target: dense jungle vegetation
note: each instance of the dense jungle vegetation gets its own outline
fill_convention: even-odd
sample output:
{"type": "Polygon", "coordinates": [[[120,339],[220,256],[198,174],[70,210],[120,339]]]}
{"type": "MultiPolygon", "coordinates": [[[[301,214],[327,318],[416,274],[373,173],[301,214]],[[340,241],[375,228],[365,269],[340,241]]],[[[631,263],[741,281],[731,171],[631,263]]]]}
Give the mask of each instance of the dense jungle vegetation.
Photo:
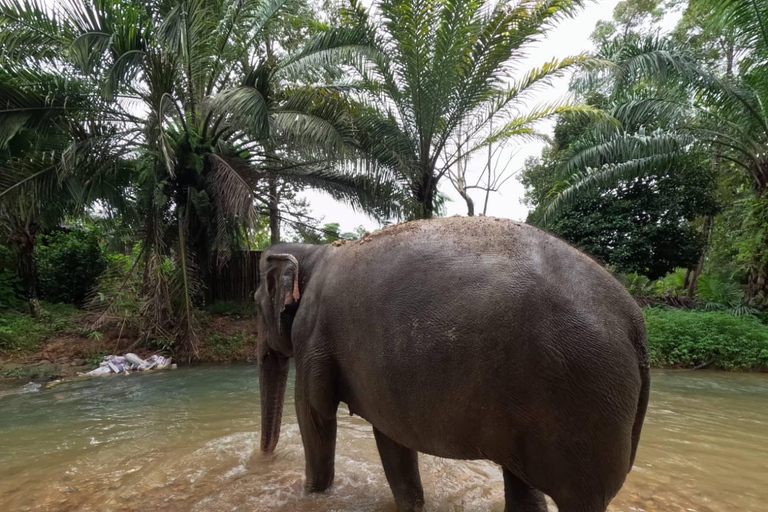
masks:
{"type": "MultiPolygon", "coordinates": [[[[384,224],[443,215],[448,197],[437,186],[456,188],[470,215],[486,211],[489,196],[514,174],[524,185],[529,222],[552,232],[598,259],[645,305],[653,364],[731,369],[768,369],[768,83],[768,3],[749,0],[624,0],[592,33],[594,51],[520,68],[533,43],[551,35],[561,19],[580,16],[583,0],[343,0],[0,0],[0,355],[29,351],[64,327],[80,321],[79,335],[97,338],[110,324],[148,348],[196,357],[209,340],[205,326],[212,313],[250,314],[249,307],[206,303],[204,285],[239,251],[257,250],[281,240],[320,243],[365,235],[365,228],[343,234],[334,219],[316,219],[302,191],[319,190],[384,224]],[[500,150],[533,140],[547,142],[543,153],[520,168],[499,170],[490,161],[500,150]],[[570,93],[565,99],[545,94],[560,77],[570,77],[570,93]],[[485,207],[476,206],[468,191],[474,187],[485,193],[485,207]],[[467,165],[488,155],[487,169],[467,165]]],[[[248,335],[218,339],[217,350],[248,342],[248,335]]]]}

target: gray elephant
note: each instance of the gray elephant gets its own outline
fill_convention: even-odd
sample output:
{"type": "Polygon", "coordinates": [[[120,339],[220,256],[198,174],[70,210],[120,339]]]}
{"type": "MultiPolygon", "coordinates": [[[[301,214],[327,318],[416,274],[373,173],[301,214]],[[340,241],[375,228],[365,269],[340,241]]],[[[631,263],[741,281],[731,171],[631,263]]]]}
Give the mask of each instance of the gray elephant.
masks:
{"type": "Polygon", "coordinates": [[[632,467],[648,402],[650,379],[643,317],[637,305],[620,284],[594,261],[565,243],[533,227],[503,219],[483,217],[451,218],[404,223],[354,242],[325,245],[278,244],[263,253],[260,268],[262,281],[255,295],[259,317],[258,349],[262,414],[261,451],[272,452],[278,441],[290,357],[296,358],[295,405],[306,457],[306,490],[320,493],[333,483],[338,403],[371,423],[383,466],[399,511],[418,510],[424,503],[416,452],[452,459],[487,459],[502,466],[507,512],[545,512],[544,494],[551,496],[562,512],[604,512],[632,467]]]}

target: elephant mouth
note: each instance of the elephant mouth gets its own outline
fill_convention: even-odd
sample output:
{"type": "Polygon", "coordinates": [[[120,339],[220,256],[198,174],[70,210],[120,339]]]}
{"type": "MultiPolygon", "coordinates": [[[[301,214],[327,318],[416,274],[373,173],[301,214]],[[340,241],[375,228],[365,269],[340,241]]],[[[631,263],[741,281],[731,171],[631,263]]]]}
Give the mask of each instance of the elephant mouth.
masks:
{"type": "Polygon", "coordinates": [[[278,443],[289,367],[289,359],[273,351],[269,351],[261,360],[259,376],[260,386],[261,418],[261,443],[260,448],[263,453],[268,454],[273,453],[278,443]]]}

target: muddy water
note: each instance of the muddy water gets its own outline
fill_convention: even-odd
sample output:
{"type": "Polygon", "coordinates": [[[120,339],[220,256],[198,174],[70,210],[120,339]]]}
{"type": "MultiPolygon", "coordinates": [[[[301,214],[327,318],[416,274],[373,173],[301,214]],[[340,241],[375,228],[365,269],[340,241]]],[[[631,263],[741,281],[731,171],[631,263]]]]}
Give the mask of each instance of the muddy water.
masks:
{"type": "MultiPolygon", "coordinates": [[[[258,454],[259,407],[257,370],[251,365],[188,368],[154,374],[102,378],[41,391],[32,386],[0,390],[0,510],[93,511],[151,510],[186,511],[394,511],[394,505],[379,462],[369,424],[340,410],[336,484],[328,494],[307,496],[302,491],[303,455],[289,388],[281,441],[274,456],[266,459],[258,454]]],[[[758,512],[768,510],[768,375],[655,371],[651,406],[637,463],[625,486],[610,507],[612,511],[758,512]]],[[[487,462],[460,462],[421,456],[421,469],[429,511],[503,511],[502,472],[487,462]]]]}

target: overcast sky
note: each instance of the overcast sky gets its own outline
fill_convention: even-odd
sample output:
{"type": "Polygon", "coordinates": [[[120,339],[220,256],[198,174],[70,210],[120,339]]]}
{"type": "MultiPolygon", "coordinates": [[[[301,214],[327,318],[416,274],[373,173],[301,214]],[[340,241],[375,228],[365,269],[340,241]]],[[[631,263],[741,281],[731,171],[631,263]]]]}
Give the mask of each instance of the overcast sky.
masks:
{"type": "MultiPolygon", "coordinates": [[[[521,73],[532,67],[540,65],[554,58],[561,58],[594,49],[589,37],[598,21],[602,19],[611,19],[613,10],[619,0],[599,0],[585,8],[576,18],[564,20],[556,28],[549,32],[544,40],[530,47],[527,60],[520,64],[521,73]]],[[[336,202],[327,195],[313,191],[307,191],[303,195],[309,199],[313,216],[323,218],[323,222],[339,222],[342,232],[349,231],[361,224],[370,230],[380,227],[375,221],[343,204],[336,202]]],[[[524,220],[527,214],[527,209],[521,202],[523,195],[523,187],[515,177],[505,183],[500,192],[491,194],[488,210],[488,215],[524,220]]],[[[526,142],[521,145],[510,144],[505,150],[504,158],[511,159],[509,166],[510,172],[516,172],[521,169],[525,159],[530,156],[539,156],[544,144],[540,142],[526,142]]],[[[448,215],[466,215],[466,205],[447,179],[442,179],[438,189],[451,199],[447,206],[448,215]]],[[[552,88],[539,93],[534,103],[556,100],[567,95],[569,77],[564,77],[553,84],[552,88]]],[[[469,163],[469,173],[474,177],[481,172],[486,159],[482,155],[469,163]]],[[[481,211],[484,194],[480,191],[474,191],[473,196],[477,211],[481,211]]],[[[541,126],[542,131],[551,131],[554,126],[554,121],[541,126]]]]}

